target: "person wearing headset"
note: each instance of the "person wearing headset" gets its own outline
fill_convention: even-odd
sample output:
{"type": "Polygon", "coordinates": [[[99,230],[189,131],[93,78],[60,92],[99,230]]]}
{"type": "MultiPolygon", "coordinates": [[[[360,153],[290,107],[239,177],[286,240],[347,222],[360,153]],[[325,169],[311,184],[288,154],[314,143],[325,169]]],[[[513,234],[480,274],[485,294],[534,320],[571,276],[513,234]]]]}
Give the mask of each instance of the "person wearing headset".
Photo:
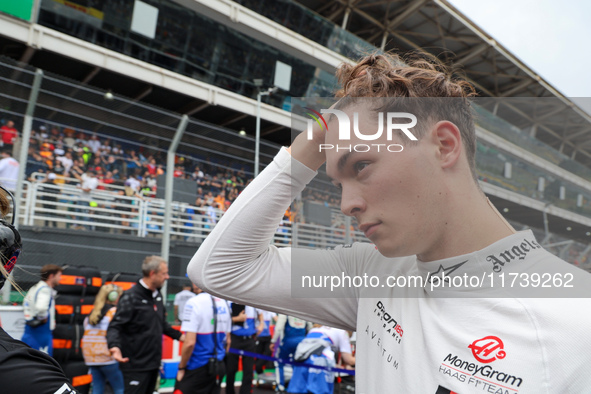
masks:
{"type": "MultiPolygon", "coordinates": [[[[1,392],[5,394],[40,393],[63,394],[76,394],[79,392],[74,389],[57,362],[50,356],[30,347],[24,343],[11,337],[0,327],[0,379],[2,383],[1,392]]],[[[7,280],[12,282],[9,276],[13,270],[21,250],[22,244],[20,235],[12,223],[8,223],[4,219],[0,219],[0,289],[7,280]]],[[[6,217],[10,208],[9,196],[13,197],[7,190],[0,186],[0,214],[2,218],[6,217]]]]}
{"type": "Polygon", "coordinates": [[[116,311],[116,304],[123,291],[122,288],[111,283],[107,283],[101,287],[95,299],[94,307],[89,316],[84,319],[84,333],[81,345],[84,361],[89,367],[92,377],[92,388],[93,394],[103,394],[105,386],[105,381],[109,382],[115,394],[124,394],[124,381],[122,373],[116,360],[112,357],[107,345],[106,333],[109,325],[116,311]]]}

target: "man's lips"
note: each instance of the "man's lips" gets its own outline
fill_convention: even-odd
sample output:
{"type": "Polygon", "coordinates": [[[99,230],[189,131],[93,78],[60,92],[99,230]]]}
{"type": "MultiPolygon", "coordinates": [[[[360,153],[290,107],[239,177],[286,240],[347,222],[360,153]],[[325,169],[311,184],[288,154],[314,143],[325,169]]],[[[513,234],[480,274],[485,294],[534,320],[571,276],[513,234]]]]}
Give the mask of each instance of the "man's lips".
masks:
{"type": "Polygon", "coordinates": [[[365,236],[368,238],[376,231],[381,222],[376,222],[374,223],[366,223],[359,226],[360,230],[364,232],[365,236]]]}

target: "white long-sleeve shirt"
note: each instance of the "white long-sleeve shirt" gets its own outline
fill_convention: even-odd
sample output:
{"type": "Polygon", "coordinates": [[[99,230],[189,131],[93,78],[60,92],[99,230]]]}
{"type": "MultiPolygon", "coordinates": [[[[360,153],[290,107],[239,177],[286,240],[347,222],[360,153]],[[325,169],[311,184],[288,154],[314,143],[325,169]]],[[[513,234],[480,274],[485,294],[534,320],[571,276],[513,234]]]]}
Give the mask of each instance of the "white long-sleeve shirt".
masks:
{"type": "Polygon", "coordinates": [[[456,392],[463,393],[585,393],[591,389],[591,336],[588,331],[591,326],[591,302],[589,298],[558,298],[563,297],[589,296],[591,276],[550,254],[539,245],[530,231],[519,232],[472,253],[431,262],[419,262],[416,257],[384,258],[372,244],[359,243],[330,250],[305,250],[274,247],[269,243],[286,208],[316,174],[282,150],[268,167],[243,191],[196,253],[188,267],[189,277],[203,289],[227,299],[333,326],[357,331],[356,392],[368,394],[384,392],[417,393],[456,392]],[[426,281],[424,286],[342,287],[332,293],[320,288],[302,288],[301,281],[304,274],[378,278],[383,285],[389,277],[419,278],[426,281]],[[433,277],[441,278],[444,272],[450,284],[463,277],[482,278],[479,286],[431,288],[433,277]],[[551,280],[533,286],[532,278],[545,279],[546,273],[551,280]],[[509,286],[509,279],[517,279],[517,286],[509,286]],[[564,288],[565,278],[574,288],[564,288]],[[327,292],[335,297],[326,298],[327,292]]]}
{"type": "Polygon", "coordinates": [[[53,290],[45,281],[40,281],[32,287],[28,292],[23,302],[23,306],[25,318],[27,321],[35,319],[41,320],[49,318],[50,324],[50,330],[54,330],[56,325],[55,318],[55,310],[53,290]]]}

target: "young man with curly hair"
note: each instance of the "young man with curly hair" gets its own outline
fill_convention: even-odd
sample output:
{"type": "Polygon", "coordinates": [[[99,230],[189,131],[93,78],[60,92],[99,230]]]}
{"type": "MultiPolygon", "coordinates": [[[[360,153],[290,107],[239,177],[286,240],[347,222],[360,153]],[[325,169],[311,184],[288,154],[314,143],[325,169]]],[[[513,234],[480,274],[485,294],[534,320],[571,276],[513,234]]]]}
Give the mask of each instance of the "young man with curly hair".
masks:
{"type": "Polygon", "coordinates": [[[589,288],[591,276],[545,251],[536,241],[531,231],[516,232],[490,203],[478,185],[475,174],[475,130],[469,99],[475,92],[466,81],[456,78],[438,62],[422,58],[404,60],[392,55],[370,55],[355,66],[343,65],[337,73],[342,87],[335,105],[325,112],[328,126],[301,133],[289,148],[281,150],[270,165],[241,194],[197,252],[188,268],[189,278],[211,293],[250,305],[357,332],[356,393],[527,393],[586,392],[591,385],[589,369],[591,338],[587,332],[591,319],[585,312],[591,305],[588,298],[559,298],[575,294],[563,289],[515,288],[498,283],[502,276],[560,273],[578,290],[589,288]],[[341,192],[341,211],[355,218],[371,243],[357,243],[328,250],[278,248],[269,245],[283,213],[325,162],[328,174],[341,192]],[[291,297],[299,284],[298,271],[329,277],[377,278],[370,286],[348,285],[328,294],[307,288],[304,296],[291,297]],[[416,127],[403,132],[384,132],[370,143],[367,136],[380,128],[378,120],[407,124],[411,114],[417,119],[416,127]],[[414,278],[420,285],[391,286],[391,278],[414,278]],[[404,147],[395,152],[383,148],[394,143],[404,147]],[[342,117],[350,119],[350,129],[343,130],[342,117]],[[464,282],[465,278],[481,280],[479,286],[464,282]]]}

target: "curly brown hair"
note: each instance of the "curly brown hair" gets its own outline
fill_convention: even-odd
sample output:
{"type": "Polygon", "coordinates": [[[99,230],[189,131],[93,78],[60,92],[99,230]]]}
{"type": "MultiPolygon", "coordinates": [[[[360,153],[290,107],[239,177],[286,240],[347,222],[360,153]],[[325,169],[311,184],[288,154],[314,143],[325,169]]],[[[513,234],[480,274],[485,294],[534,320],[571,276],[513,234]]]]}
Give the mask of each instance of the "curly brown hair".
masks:
{"type": "Polygon", "coordinates": [[[455,76],[450,69],[434,56],[424,53],[412,53],[403,58],[395,54],[388,53],[384,54],[371,54],[361,59],[356,65],[344,64],[338,68],[336,75],[342,88],[335,93],[336,97],[340,99],[334,108],[342,109],[358,102],[360,98],[384,98],[384,100],[374,100],[372,108],[375,112],[404,111],[411,112],[419,119],[424,119],[428,122],[421,122],[413,129],[413,133],[420,138],[427,130],[425,126],[445,119],[453,123],[459,128],[472,174],[476,180],[475,161],[476,141],[474,120],[469,98],[477,95],[473,86],[463,78],[455,76]]]}

